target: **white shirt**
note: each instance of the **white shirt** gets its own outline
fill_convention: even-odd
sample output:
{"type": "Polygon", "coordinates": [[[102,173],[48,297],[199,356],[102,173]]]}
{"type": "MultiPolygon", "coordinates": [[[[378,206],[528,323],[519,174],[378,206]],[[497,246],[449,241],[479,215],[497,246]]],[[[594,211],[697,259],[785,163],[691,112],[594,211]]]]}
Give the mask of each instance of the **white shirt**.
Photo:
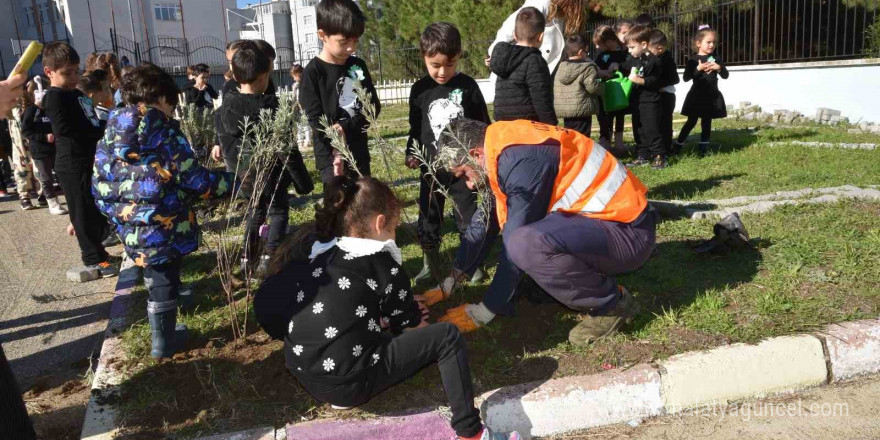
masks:
{"type": "MultiPolygon", "coordinates": [[[[564,30],[564,22],[557,17],[552,20],[547,22],[540,50],[544,59],[547,61],[551,74],[561,59],[565,43],[564,30]]],[[[551,0],[525,0],[523,6],[509,16],[503,23],[497,32],[495,41],[490,46],[488,52],[490,57],[496,44],[500,42],[506,42],[510,43],[515,41],[514,35],[516,16],[522,8],[529,7],[534,7],[540,11],[546,17],[549,12],[551,0]]]]}

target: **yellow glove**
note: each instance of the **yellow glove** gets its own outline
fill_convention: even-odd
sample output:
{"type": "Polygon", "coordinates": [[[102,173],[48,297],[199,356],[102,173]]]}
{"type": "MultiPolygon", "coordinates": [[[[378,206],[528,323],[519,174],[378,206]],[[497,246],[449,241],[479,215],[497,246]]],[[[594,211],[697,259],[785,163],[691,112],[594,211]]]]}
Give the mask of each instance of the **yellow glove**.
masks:
{"type": "Polygon", "coordinates": [[[458,307],[448,310],[446,314],[437,321],[440,322],[447,322],[456,326],[460,332],[465,333],[476,330],[479,326],[466,312],[467,303],[458,307]]]}

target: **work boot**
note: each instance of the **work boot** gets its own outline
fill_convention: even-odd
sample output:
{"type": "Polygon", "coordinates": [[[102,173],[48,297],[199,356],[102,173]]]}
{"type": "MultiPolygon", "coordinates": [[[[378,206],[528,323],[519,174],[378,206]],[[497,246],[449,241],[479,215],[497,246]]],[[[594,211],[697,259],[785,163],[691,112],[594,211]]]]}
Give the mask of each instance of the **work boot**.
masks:
{"type": "Polygon", "coordinates": [[[569,333],[569,341],[574,345],[584,347],[599,339],[616,333],[623,324],[630,322],[633,316],[638,312],[638,308],[630,292],[624,286],[618,286],[620,297],[614,308],[605,314],[596,316],[587,314],[583,315],[582,319],[569,333]]]}
{"type": "Polygon", "coordinates": [[[439,282],[443,279],[443,275],[441,272],[441,260],[439,251],[436,249],[423,249],[424,258],[423,267],[421,271],[414,277],[414,283],[419,283],[424,281],[433,282],[439,282]]]}
{"type": "Polygon", "coordinates": [[[69,212],[61,206],[57,198],[48,198],[47,201],[49,208],[49,213],[52,215],[65,215],[69,212]]]}
{"type": "Polygon", "coordinates": [[[148,301],[147,311],[151,330],[152,347],[150,356],[157,359],[171,357],[182,348],[187,336],[187,327],[183,324],[176,323],[177,313],[177,299],[161,302],[156,302],[148,301]]]}

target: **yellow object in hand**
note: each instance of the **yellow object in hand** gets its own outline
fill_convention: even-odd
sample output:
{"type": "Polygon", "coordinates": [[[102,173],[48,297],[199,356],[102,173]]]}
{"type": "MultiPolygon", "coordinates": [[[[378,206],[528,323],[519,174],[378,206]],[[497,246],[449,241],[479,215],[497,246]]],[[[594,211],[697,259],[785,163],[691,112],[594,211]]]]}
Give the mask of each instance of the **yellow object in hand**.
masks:
{"type": "Polygon", "coordinates": [[[22,55],[12,72],[10,76],[13,76],[17,74],[27,72],[34,63],[42,51],[43,45],[36,41],[32,41],[22,55]]]}

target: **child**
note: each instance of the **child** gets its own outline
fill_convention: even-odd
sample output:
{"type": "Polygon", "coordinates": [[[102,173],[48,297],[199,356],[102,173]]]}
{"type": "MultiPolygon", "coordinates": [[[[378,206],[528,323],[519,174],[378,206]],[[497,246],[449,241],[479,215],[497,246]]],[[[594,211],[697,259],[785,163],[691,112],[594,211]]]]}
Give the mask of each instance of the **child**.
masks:
{"type": "Polygon", "coordinates": [[[176,323],[181,261],[183,256],[195,251],[199,244],[199,230],[191,205],[198,198],[206,199],[227,195],[232,188],[232,176],[223,172],[210,172],[199,164],[173,116],[179,92],[172,77],[155,65],[146,64],[136,68],[124,78],[122,87],[126,102],[133,104],[113,112],[108,123],[107,136],[99,143],[95,159],[93,186],[99,210],[115,224],[117,233],[125,238],[125,251],[137,265],[143,267],[144,277],[149,294],[147,309],[151,332],[151,356],[155,358],[170,357],[182,347],[186,334],[186,326],[176,323]]]}
{"type": "MultiPolygon", "coordinates": [[[[229,74],[222,88],[221,92],[224,96],[230,92],[237,93],[239,85],[231,74],[232,70],[232,58],[237,51],[244,48],[250,48],[262,51],[270,60],[270,66],[274,66],[274,62],[276,58],[276,52],[273,46],[264,40],[237,40],[227,44],[226,55],[230,67],[229,74]]],[[[276,88],[271,78],[264,94],[274,95],[276,92],[276,88]]]]}
{"type": "MultiPolygon", "coordinates": [[[[259,121],[263,109],[274,110],[278,108],[278,97],[265,93],[268,84],[271,68],[269,59],[262,51],[252,48],[245,48],[237,51],[233,57],[232,66],[234,77],[239,85],[239,92],[228,95],[219,110],[218,137],[228,171],[244,178],[249,171],[239,164],[239,158],[244,135],[242,126],[246,118],[253,123],[259,121]]],[[[264,188],[251,212],[246,215],[247,221],[243,247],[242,270],[246,277],[255,272],[264,274],[273,252],[280,244],[287,230],[289,205],[287,190],[291,183],[289,176],[284,171],[285,162],[278,161],[267,174],[264,188]],[[269,235],[265,253],[261,256],[259,248],[260,239],[259,228],[269,217],[269,235]]]]}
{"type": "MultiPolygon", "coordinates": [[[[598,68],[598,75],[604,79],[610,78],[627,62],[628,54],[624,45],[620,43],[614,29],[609,26],[601,26],[594,32],[593,39],[599,50],[594,60],[598,68]]],[[[625,153],[623,139],[626,109],[619,110],[609,113],[604,112],[604,108],[600,108],[598,119],[600,127],[600,136],[599,143],[603,145],[610,145],[613,132],[615,154],[621,155],[625,153]]]]}
{"type": "Polygon", "coordinates": [[[724,98],[718,87],[718,78],[728,79],[729,74],[722,61],[714,53],[717,36],[716,32],[707,25],[701,25],[696,35],[694,43],[697,49],[697,54],[688,60],[684,73],[684,82],[693,79],[693,84],[686,97],[681,113],[689,118],[681,130],[675,144],[675,151],[680,150],[691,131],[695,127],[698,117],[701,121],[701,133],[699,147],[699,152],[702,156],[707,152],[711,135],[711,119],[727,117],[727,112],[724,98]]]}
{"type": "Polygon", "coordinates": [[[595,63],[586,57],[587,41],[580,35],[571,35],[566,42],[565,54],[569,58],[560,63],[555,76],[554,89],[554,103],[556,114],[563,118],[565,128],[571,129],[590,137],[592,123],[592,114],[600,114],[601,104],[600,98],[604,90],[604,86],[598,76],[598,69],[595,63]]]}
{"type": "Polygon", "coordinates": [[[216,90],[209,84],[210,74],[210,67],[205,64],[198,64],[191,67],[193,73],[194,83],[192,86],[188,86],[184,91],[187,104],[193,104],[200,109],[208,108],[213,109],[214,105],[213,102],[218,96],[216,90]]]}
{"type": "Polygon", "coordinates": [[[334,175],[333,165],[335,153],[329,139],[324,133],[320,120],[326,116],[332,128],[342,135],[356,163],[347,165],[356,168],[365,176],[370,175],[370,157],[368,149],[366,130],[369,124],[362,113],[362,105],[373,105],[378,116],[381,106],[365,61],[352,55],[357,49],[359,39],[364,31],[366,17],[353,0],[322,0],[316,8],[318,35],[323,44],[321,51],[304,69],[302,85],[300,89],[300,102],[307,116],[312,131],[316,166],[324,183],[328,183],[334,175]],[[361,103],[353,91],[356,80],[371,94],[371,103],[361,103]]]}
{"type": "Polygon", "coordinates": [[[625,20],[621,20],[616,22],[614,26],[614,30],[619,42],[620,46],[624,48],[626,47],[625,39],[626,35],[632,27],[632,22],[625,20]]]}
{"type": "Polygon", "coordinates": [[[543,34],[545,27],[545,18],[539,10],[533,7],[524,7],[517,14],[514,34],[517,45],[502,42],[495,45],[490,58],[490,68],[497,76],[494,115],[496,121],[508,120],[527,119],[555,126],[558,122],[553,106],[553,98],[552,81],[547,63],[543,58],[539,49],[543,40],[543,34]]]}
{"type": "Polygon", "coordinates": [[[55,166],[55,146],[51,123],[42,106],[42,102],[45,92],[42,88],[41,78],[37,76],[34,80],[36,87],[34,94],[34,102],[26,107],[22,120],[22,133],[29,143],[30,151],[41,187],[42,197],[46,200],[51,215],[63,215],[69,213],[59,204],[55,190],[53,177],[55,166]]]}
{"type": "Polygon", "coordinates": [[[330,180],[322,208],[316,210],[314,227],[305,229],[287,242],[273,263],[272,272],[255,295],[254,308],[258,321],[271,337],[284,340],[285,365],[303,387],[316,398],[340,408],[362,405],[383,391],[412,376],[429,365],[437,363],[450,406],[456,439],[518,440],[520,435],[493,433],[481,423],[479,410],[474,407],[473,389],[464,339],[454,325],[446,323],[429,325],[424,318],[426,310],[413,299],[408,276],[403,268],[400,250],[394,242],[402,205],[388,186],[376,179],[365,177],[352,181],[345,177],[335,177],[330,180]]]}
{"type": "Polygon", "coordinates": [[[25,108],[32,103],[34,87],[32,82],[28,84],[29,90],[19,99],[19,103],[12,111],[12,117],[1,123],[8,123],[9,131],[12,142],[12,154],[13,176],[19,198],[20,205],[23,210],[31,210],[36,208],[31,200],[34,199],[39,207],[46,207],[47,201],[37,194],[37,183],[34,175],[30,151],[28,143],[22,132],[22,121],[25,108]]]}
{"type": "Polygon", "coordinates": [[[661,124],[662,120],[662,108],[660,92],[663,74],[660,58],[655,56],[648,51],[648,46],[652,30],[643,26],[635,26],[627,33],[626,41],[629,52],[633,58],[629,61],[630,73],[629,77],[635,86],[631,94],[630,100],[633,108],[633,127],[639,134],[639,140],[637,148],[637,158],[630,166],[637,166],[646,165],[653,159],[652,167],[661,168],[666,166],[666,152],[662,138],[661,124]]]}
{"type": "Polygon", "coordinates": [[[676,101],[675,86],[680,80],[677,71],[675,61],[671,53],[667,49],[668,44],[666,35],[658,29],[654,29],[651,34],[648,49],[653,55],[659,58],[662,66],[661,95],[661,120],[660,124],[662,140],[666,154],[673,154],[672,142],[673,130],[673,117],[676,101]]]}
{"type": "MultiPolygon", "coordinates": [[[[296,119],[299,122],[302,118],[302,107],[300,104],[300,98],[299,94],[302,80],[303,67],[299,64],[294,64],[290,70],[290,76],[293,81],[292,88],[293,97],[297,104],[297,110],[299,113],[296,119]]],[[[311,131],[306,120],[298,125],[297,142],[301,149],[310,149],[312,140],[311,131]]]]}
{"type": "Polygon", "coordinates": [[[466,183],[446,172],[427,174],[428,170],[416,158],[416,154],[421,152],[430,164],[437,152],[435,142],[437,138],[451,120],[461,117],[490,123],[486,102],[475,80],[466,74],[456,71],[462,53],[460,32],[450,23],[438,22],[428,26],[420,37],[420,49],[426,65],[428,74],[412,86],[409,101],[410,110],[409,117],[410,130],[406,153],[406,165],[412,169],[420,169],[422,176],[420,183],[418,233],[420,243],[424,253],[424,268],[415,278],[417,282],[433,276],[437,281],[442,280],[439,249],[445,201],[445,196],[436,190],[438,183],[444,187],[455,205],[453,210],[460,235],[464,234],[477,208],[477,193],[467,188],[466,183]]]}
{"type": "Polygon", "coordinates": [[[97,269],[102,277],[115,276],[119,270],[108,262],[109,256],[101,243],[106,227],[106,221],[96,207],[91,184],[96,145],[103,135],[104,127],[94,111],[92,100],[76,89],[79,79],[79,55],[68,43],[56,41],[45,44],[42,54],[44,72],[49,78],[51,86],[43,98],[43,108],[51,122],[56,151],[56,174],[66,199],[71,222],[81,251],[83,263],[89,268],[97,269]]]}
{"type": "Polygon", "coordinates": [[[99,120],[105,124],[109,116],[109,109],[113,107],[112,103],[113,99],[112,92],[107,72],[98,68],[81,77],[77,88],[90,99],[94,104],[95,112],[99,120]]]}
{"type": "MultiPolygon", "coordinates": [[[[126,105],[123,98],[122,92],[121,85],[114,93],[114,103],[117,108],[125,107],[126,105]]],[[[120,79],[120,85],[122,78],[127,74],[132,71],[134,67],[130,65],[126,65],[121,68],[120,79]]]]}

